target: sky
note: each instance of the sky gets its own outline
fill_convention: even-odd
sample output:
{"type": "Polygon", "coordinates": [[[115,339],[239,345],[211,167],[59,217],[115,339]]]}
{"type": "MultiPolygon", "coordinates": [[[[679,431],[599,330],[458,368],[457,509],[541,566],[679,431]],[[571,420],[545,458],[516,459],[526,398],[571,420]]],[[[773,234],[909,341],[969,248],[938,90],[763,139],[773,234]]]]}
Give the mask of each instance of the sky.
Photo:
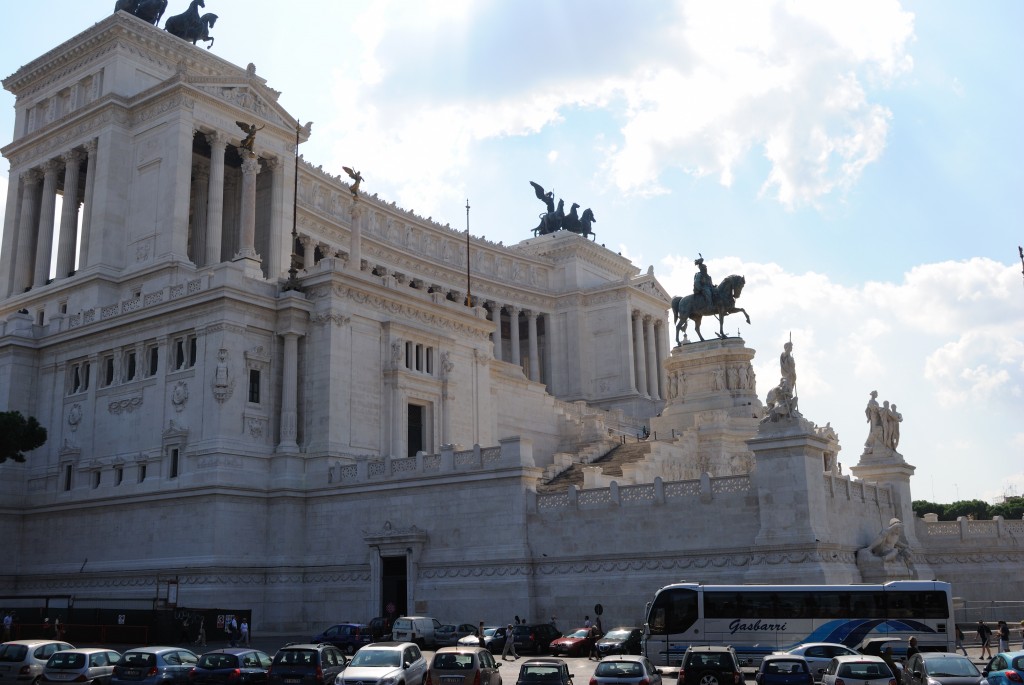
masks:
{"type": "MultiPolygon", "coordinates": [[[[1023,2],[747,0],[430,0],[309,1],[207,0],[204,12],[217,13],[212,52],[242,67],[252,61],[293,117],[314,122],[304,159],[340,175],[345,164],[364,174],[363,189],[421,215],[508,245],[530,237],[543,208],[529,181],[594,212],[596,240],[653,272],[673,296],[691,293],[695,259],[702,254],[716,283],[733,272],[746,277],[740,302],[752,319],[748,326],[739,315],[726,318],[726,330],[753,347],[762,400],[778,376],[783,342],[793,340],[803,416],[839,432],[843,472],[858,462],[868,431],[864,411],[872,389],[902,412],[900,453],[917,469],[911,483],[913,498],[944,502],[1024,494],[1024,272],[1017,246],[1024,243],[1024,84],[1023,2]]],[[[4,76],[107,16],[114,0],[49,0],[44,15],[34,3],[10,3],[0,30],[4,76]]],[[[14,98],[0,92],[0,133],[11,139],[14,98]]],[[[185,0],[171,0],[165,17],[185,11],[185,0]]],[[[0,191],[6,193],[8,164],[0,162],[0,191]]]]}

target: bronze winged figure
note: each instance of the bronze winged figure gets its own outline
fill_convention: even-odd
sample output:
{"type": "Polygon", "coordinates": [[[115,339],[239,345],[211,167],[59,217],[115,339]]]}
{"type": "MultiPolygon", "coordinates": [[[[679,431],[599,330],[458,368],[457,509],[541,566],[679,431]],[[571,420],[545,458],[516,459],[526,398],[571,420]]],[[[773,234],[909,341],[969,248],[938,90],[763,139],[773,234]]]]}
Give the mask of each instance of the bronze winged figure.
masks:
{"type": "Polygon", "coordinates": [[[354,196],[358,196],[359,188],[360,184],[363,180],[361,173],[347,166],[343,166],[344,170],[353,181],[350,189],[353,195],[354,196]]]}
{"type": "Polygon", "coordinates": [[[264,126],[258,126],[255,124],[250,124],[240,121],[236,121],[236,123],[240,129],[246,133],[246,135],[241,142],[239,147],[252,153],[253,151],[256,133],[264,128],[264,126]]]}

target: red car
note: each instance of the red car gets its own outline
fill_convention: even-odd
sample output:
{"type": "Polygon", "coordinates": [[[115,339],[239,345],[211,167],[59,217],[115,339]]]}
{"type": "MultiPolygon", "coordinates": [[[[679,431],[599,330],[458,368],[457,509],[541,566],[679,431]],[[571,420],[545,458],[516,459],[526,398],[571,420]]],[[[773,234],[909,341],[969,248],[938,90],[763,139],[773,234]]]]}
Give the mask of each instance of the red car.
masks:
{"type": "Polygon", "coordinates": [[[598,637],[591,635],[591,629],[583,627],[574,630],[562,637],[553,640],[550,644],[550,653],[554,655],[563,654],[570,657],[576,656],[577,657],[589,656],[598,637]]]}

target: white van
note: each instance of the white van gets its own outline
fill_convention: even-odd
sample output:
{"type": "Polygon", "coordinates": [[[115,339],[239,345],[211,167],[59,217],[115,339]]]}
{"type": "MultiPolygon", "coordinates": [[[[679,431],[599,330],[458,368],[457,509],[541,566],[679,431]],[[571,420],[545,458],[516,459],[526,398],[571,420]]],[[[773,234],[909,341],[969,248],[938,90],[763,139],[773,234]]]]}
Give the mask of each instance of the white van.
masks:
{"type": "Polygon", "coordinates": [[[400,642],[411,642],[416,644],[421,648],[436,648],[435,632],[442,624],[437,619],[419,616],[405,616],[395,620],[392,627],[392,640],[400,642]]]}

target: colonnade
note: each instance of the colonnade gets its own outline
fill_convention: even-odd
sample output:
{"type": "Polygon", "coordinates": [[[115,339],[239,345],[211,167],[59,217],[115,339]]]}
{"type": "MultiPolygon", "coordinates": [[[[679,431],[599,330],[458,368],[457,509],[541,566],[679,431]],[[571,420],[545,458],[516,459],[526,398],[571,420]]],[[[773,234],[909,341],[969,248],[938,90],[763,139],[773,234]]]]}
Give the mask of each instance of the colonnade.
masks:
{"type": "Polygon", "coordinates": [[[653,400],[659,400],[665,397],[665,382],[659,360],[666,357],[666,343],[664,322],[652,315],[636,310],[631,312],[632,324],[632,344],[634,379],[634,388],[641,396],[645,396],[653,400]]]}
{"type": "Polygon", "coordinates": [[[35,167],[22,171],[18,176],[20,184],[13,217],[8,217],[0,260],[0,273],[5,274],[6,282],[0,284],[0,294],[6,297],[48,284],[53,258],[54,232],[57,227],[57,243],[55,279],[67,278],[75,270],[76,250],[80,244],[79,263],[87,263],[92,200],[96,170],[97,141],[91,140],[83,145],[67,150],[35,167]],[[63,196],[59,227],[56,215],[56,200],[59,190],[63,196]],[[84,191],[80,192],[83,159],[86,163],[84,191]],[[79,237],[79,215],[83,202],[85,211],[82,217],[82,235],[79,237]]]}
{"type": "MultiPolygon", "coordinates": [[[[545,337],[549,333],[547,324],[549,316],[530,309],[523,309],[515,305],[503,304],[493,301],[488,301],[495,329],[492,338],[494,346],[494,356],[496,360],[503,361],[502,309],[508,313],[510,325],[510,356],[508,362],[522,366],[522,357],[520,334],[520,316],[526,316],[528,333],[527,342],[528,376],[531,381],[541,382],[541,369],[538,336],[538,319],[543,316],[545,324],[545,337]]],[[[545,376],[551,372],[548,363],[545,376]]]]}

